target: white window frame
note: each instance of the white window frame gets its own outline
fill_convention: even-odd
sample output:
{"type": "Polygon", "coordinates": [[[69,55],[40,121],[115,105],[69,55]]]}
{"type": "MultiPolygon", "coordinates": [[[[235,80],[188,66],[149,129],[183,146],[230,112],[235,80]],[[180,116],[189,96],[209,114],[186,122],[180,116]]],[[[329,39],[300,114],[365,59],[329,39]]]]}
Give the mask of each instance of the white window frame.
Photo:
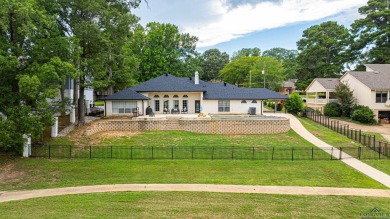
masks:
{"type": "Polygon", "coordinates": [[[134,109],[136,110],[137,108],[137,101],[113,101],[112,104],[112,114],[128,114],[133,113],[134,109]]]}
{"type": "Polygon", "coordinates": [[[218,112],[230,112],[230,100],[218,100],[218,112]]]}

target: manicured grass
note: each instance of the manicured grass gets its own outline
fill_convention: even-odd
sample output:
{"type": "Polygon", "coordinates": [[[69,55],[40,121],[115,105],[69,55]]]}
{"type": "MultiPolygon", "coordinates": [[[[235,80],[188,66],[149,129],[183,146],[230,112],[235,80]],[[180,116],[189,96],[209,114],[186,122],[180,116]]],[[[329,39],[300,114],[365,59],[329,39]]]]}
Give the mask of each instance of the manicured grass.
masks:
{"type": "Polygon", "coordinates": [[[284,148],[287,147],[313,147],[313,145],[301,137],[292,130],[291,130],[286,133],[279,134],[259,135],[227,135],[194,133],[181,131],[154,131],[144,132],[138,135],[127,137],[116,137],[106,138],[97,145],[106,146],[234,146],[257,147],[269,148],[276,147],[284,148]]]}
{"type": "Polygon", "coordinates": [[[385,159],[381,160],[364,160],[364,162],[381,171],[389,175],[390,175],[390,160],[388,159],[385,159]]]}
{"type": "Polygon", "coordinates": [[[28,214],[28,218],[145,218],[361,218],[361,213],[367,213],[376,207],[384,213],[390,213],[389,198],[334,196],[304,196],[282,195],[254,194],[211,193],[203,192],[114,192],[112,193],[101,193],[50,197],[0,203],[0,212],[8,218],[25,218],[28,214]]]}
{"type": "Polygon", "coordinates": [[[0,176],[4,176],[0,183],[0,190],[13,190],[46,188],[90,185],[136,183],[174,183],[217,184],[258,185],[312,186],[337,187],[380,188],[387,188],[377,182],[354,170],[339,161],[262,161],[218,160],[150,160],[92,159],[37,159],[15,159],[6,161],[0,171],[0,176]]]}

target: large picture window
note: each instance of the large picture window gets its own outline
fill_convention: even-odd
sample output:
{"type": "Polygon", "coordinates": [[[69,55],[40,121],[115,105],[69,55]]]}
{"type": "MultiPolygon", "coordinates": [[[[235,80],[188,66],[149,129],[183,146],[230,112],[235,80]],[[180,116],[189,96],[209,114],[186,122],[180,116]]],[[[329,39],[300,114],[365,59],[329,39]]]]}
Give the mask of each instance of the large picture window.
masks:
{"type": "Polygon", "coordinates": [[[160,101],[159,100],[155,100],[155,111],[160,111],[160,101]]]}
{"type": "Polygon", "coordinates": [[[169,100],[164,100],[164,111],[169,111],[169,100]]]}
{"type": "Polygon", "coordinates": [[[376,103],[385,103],[388,99],[387,92],[379,91],[380,92],[376,92],[376,103]]]}
{"type": "Polygon", "coordinates": [[[174,100],[173,103],[175,109],[178,109],[179,107],[179,100],[174,100]]]}
{"type": "Polygon", "coordinates": [[[182,103],[182,108],[184,111],[188,110],[188,100],[183,100],[182,103]]]}
{"type": "Polygon", "coordinates": [[[113,101],[112,104],[112,113],[115,114],[123,114],[132,113],[134,109],[135,111],[137,108],[137,101],[113,101]]]}
{"type": "Polygon", "coordinates": [[[230,112],[230,100],[218,100],[218,112],[230,112]]]}

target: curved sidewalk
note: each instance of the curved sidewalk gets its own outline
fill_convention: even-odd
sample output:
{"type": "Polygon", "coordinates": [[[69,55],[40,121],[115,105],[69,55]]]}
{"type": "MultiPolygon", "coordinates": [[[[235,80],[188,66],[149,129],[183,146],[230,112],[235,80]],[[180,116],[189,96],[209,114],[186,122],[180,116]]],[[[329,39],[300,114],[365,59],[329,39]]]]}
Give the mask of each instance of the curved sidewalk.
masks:
{"type": "Polygon", "coordinates": [[[33,198],[55,196],[61,195],[80,194],[110,192],[142,191],[177,191],[200,192],[211,192],[234,193],[244,193],[267,194],[301,195],[329,195],[352,196],[379,197],[390,198],[390,190],[382,189],[343,188],[323,187],[309,187],[287,186],[261,186],[239,185],[226,185],[204,184],[115,184],[113,185],[103,185],[87,186],[47,189],[36,190],[0,192],[0,202],[4,202],[17,200],[21,200],[33,198]]]}
{"type": "MultiPolygon", "coordinates": [[[[342,153],[342,157],[341,161],[353,168],[382,184],[390,188],[390,176],[374,168],[355,158],[354,158],[343,152],[342,153]]],[[[333,147],[336,154],[338,154],[341,152],[337,148],[324,142],[316,137],[307,130],[300,122],[296,117],[290,114],[276,113],[269,113],[265,114],[274,116],[285,117],[290,119],[290,125],[293,130],[298,134],[305,139],[318,147],[322,148],[326,148],[333,147]]],[[[330,151],[324,150],[326,152],[330,154],[330,151]]]]}

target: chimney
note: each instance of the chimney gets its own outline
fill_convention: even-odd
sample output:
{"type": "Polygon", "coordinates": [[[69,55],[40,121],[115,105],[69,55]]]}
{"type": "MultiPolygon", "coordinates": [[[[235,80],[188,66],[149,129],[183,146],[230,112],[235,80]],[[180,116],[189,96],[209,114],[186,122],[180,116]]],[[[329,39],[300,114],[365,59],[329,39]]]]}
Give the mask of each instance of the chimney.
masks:
{"type": "Polygon", "coordinates": [[[194,81],[195,79],[195,84],[199,84],[199,75],[198,71],[195,71],[195,76],[194,81]]]}

